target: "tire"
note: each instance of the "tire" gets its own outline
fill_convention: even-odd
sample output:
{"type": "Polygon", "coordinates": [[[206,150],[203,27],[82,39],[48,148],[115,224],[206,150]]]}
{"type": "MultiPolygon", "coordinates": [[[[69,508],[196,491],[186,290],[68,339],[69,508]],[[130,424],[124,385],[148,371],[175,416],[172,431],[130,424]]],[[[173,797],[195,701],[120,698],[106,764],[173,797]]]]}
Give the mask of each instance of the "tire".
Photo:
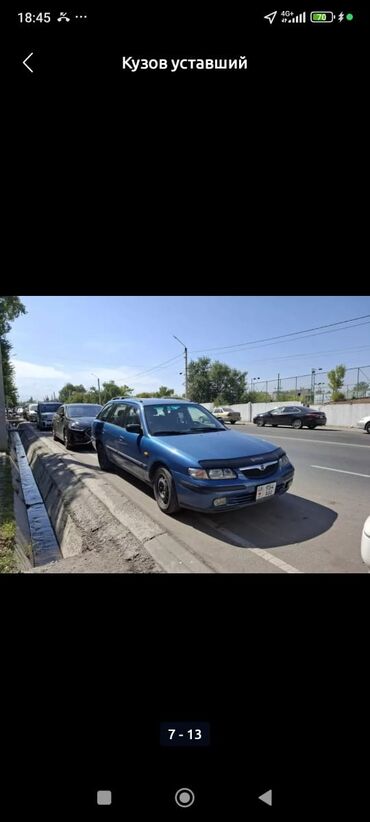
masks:
{"type": "Polygon", "coordinates": [[[278,424],[272,424],[272,427],[278,427],[278,424]]]}
{"type": "Polygon", "coordinates": [[[230,420],[231,425],[234,425],[236,421],[237,420],[230,420]]]}
{"type": "Polygon", "coordinates": [[[56,441],[58,440],[58,436],[57,438],[54,428],[53,431],[53,440],[56,441]]]}
{"type": "Polygon", "coordinates": [[[153,486],[154,494],[157,503],[160,510],[169,515],[173,514],[179,510],[179,506],[175,487],[171,473],[165,467],[159,467],[155,473],[153,486]]]}
{"type": "Polygon", "coordinates": [[[310,424],[312,425],[308,425],[308,427],[310,430],[314,430],[316,427],[316,425],[314,424],[310,424]]]}
{"type": "Polygon", "coordinates": [[[265,425],[265,421],[262,419],[257,420],[257,423],[256,423],[258,427],[264,427],[265,425]]]}
{"type": "Polygon", "coordinates": [[[113,467],[111,462],[108,458],[105,451],[104,447],[101,443],[97,443],[97,453],[99,465],[101,470],[106,471],[111,471],[113,467]]]}
{"type": "Polygon", "coordinates": [[[302,425],[302,420],[298,419],[294,419],[292,423],[292,428],[297,429],[295,430],[301,429],[303,424],[302,425]]]}
{"type": "Polygon", "coordinates": [[[369,435],[370,433],[370,421],[366,423],[365,428],[366,431],[369,435]]]}
{"type": "Polygon", "coordinates": [[[68,429],[64,429],[63,436],[63,441],[65,446],[67,450],[73,450],[73,444],[72,440],[68,431],[68,429]]]}

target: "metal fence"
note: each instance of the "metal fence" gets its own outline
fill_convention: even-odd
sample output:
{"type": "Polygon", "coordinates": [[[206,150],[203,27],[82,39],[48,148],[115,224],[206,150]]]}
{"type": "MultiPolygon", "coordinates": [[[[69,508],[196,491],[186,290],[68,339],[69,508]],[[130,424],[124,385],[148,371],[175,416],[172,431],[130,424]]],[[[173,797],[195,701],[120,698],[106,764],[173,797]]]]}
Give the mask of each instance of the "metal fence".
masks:
{"type": "MultiPolygon", "coordinates": [[[[295,399],[305,402],[321,404],[330,400],[332,393],[327,377],[328,372],[324,371],[320,368],[311,368],[311,373],[289,377],[281,377],[279,373],[276,379],[262,380],[256,376],[248,382],[248,390],[266,394],[266,401],[280,401],[295,399]]],[[[339,389],[346,399],[358,399],[370,396],[370,365],[366,365],[347,369],[345,375],[343,387],[339,389]]]]}

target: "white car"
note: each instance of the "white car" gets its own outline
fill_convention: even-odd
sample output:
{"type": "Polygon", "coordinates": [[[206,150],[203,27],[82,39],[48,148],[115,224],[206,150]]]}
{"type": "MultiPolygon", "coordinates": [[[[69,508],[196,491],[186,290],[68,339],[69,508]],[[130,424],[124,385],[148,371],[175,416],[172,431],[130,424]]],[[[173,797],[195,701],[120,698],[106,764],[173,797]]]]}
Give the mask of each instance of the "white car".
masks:
{"type": "Polygon", "coordinates": [[[370,434],[370,415],[367,415],[362,418],[356,423],[356,427],[366,430],[367,433],[370,434]]]}
{"type": "Polygon", "coordinates": [[[362,534],[361,545],[361,555],[363,562],[369,566],[369,573],[370,571],[370,515],[365,522],[362,534]]]}

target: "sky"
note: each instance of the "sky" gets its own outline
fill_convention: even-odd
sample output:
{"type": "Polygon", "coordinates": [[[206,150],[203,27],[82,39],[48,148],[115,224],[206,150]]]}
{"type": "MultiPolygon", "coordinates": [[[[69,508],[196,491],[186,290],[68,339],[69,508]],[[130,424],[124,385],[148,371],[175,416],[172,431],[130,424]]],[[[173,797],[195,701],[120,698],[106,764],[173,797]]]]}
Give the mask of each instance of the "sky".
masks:
{"type": "Polygon", "coordinates": [[[264,388],[263,381],[309,374],[312,368],[327,370],[342,362],[349,368],[370,364],[370,297],[362,296],[183,296],[20,296],[28,312],[13,322],[9,338],[13,346],[13,360],[20,400],[39,399],[56,394],[65,383],[83,384],[86,388],[110,380],[133,387],[135,393],[155,391],[163,384],[180,394],[184,393],[184,365],[183,348],[173,335],[177,336],[188,348],[189,361],[204,356],[220,360],[237,369],[248,372],[248,384],[253,380],[264,388]],[[309,332],[305,336],[274,340],[269,339],[337,322],[343,325],[309,332]]]}

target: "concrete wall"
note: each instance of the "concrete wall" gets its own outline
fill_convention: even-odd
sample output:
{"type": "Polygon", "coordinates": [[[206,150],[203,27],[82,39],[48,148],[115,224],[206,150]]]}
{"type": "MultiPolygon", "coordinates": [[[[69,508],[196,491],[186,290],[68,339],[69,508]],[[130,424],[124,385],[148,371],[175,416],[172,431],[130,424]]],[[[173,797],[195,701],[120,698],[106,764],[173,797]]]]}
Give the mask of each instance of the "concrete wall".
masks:
{"type": "MultiPolygon", "coordinates": [[[[311,409],[323,411],[326,415],[327,419],[327,424],[352,427],[355,427],[358,420],[365,416],[370,416],[370,403],[337,403],[332,405],[310,405],[311,409]]],[[[286,401],[279,403],[275,402],[235,404],[230,406],[232,409],[241,413],[242,422],[251,422],[256,414],[265,412],[280,405],[289,405],[302,406],[301,402],[286,401]]],[[[211,411],[214,408],[213,403],[201,403],[204,407],[211,411]]]]}
{"type": "Polygon", "coordinates": [[[365,416],[370,416],[370,403],[337,403],[332,405],[321,405],[309,406],[317,410],[323,411],[326,415],[327,419],[327,424],[354,427],[359,419],[365,416]]]}

